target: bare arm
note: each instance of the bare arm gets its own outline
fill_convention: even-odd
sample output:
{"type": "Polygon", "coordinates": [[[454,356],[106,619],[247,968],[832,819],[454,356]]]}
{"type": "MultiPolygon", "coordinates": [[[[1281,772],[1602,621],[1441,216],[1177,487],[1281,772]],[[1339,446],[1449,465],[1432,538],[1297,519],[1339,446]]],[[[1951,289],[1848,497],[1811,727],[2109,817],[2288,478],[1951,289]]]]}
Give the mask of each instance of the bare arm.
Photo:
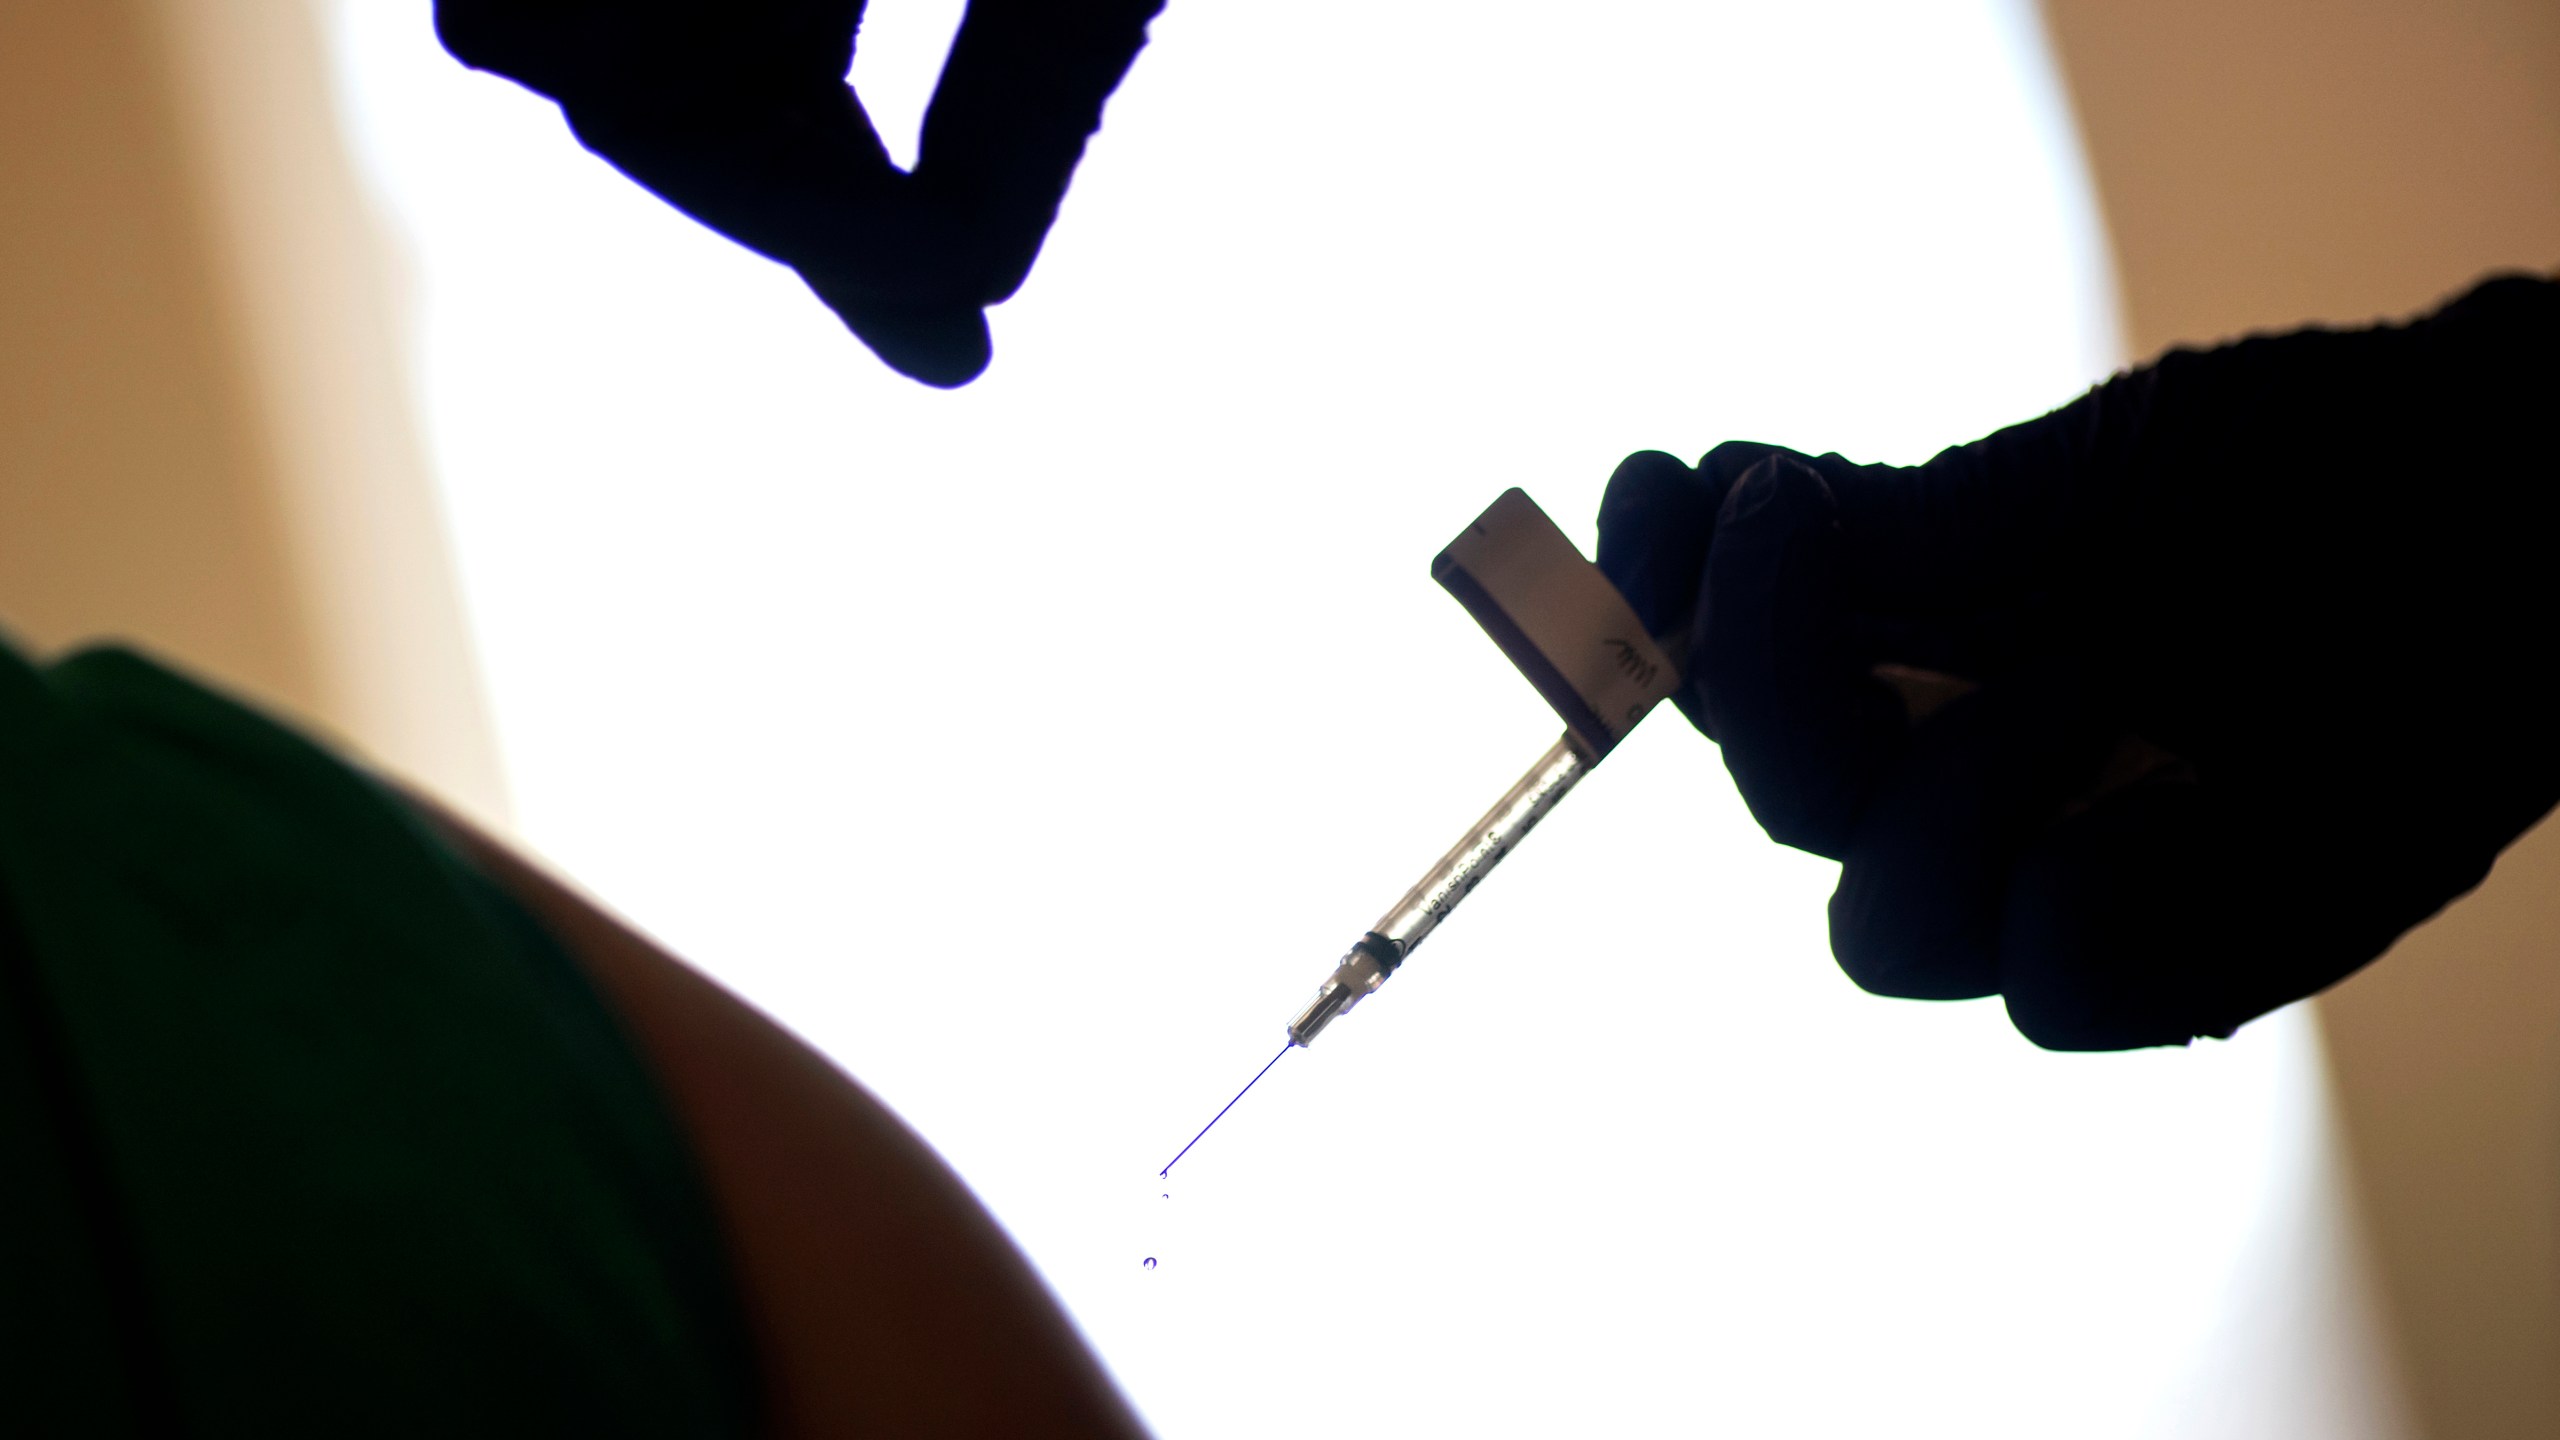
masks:
{"type": "Polygon", "coordinates": [[[524,906],[580,964],[628,1024],[670,1097],[725,1226],[742,1301],[754,1325],[776,1435],[787,1437],[853,1435],[1136,1437],[1145,1433],[1051,1295],[986,1211],[922,1140],[851,1079],[776,1024],[502,845],[429,808],[460,849],[524,906]]]}

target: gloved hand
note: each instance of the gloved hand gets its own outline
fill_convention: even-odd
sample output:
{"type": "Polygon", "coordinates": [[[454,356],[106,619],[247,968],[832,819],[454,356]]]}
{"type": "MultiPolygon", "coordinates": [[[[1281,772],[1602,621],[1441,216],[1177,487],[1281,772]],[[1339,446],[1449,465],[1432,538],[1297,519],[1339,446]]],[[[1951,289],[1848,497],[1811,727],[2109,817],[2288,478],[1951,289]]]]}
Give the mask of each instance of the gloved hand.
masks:
{"type": "Polygon", "coordinates": [[[971,0],[925,120],[915,170],[895,169],[846,78],[863,0],[436,0],[436,28],[447,49],[466,64],[503,74],[558,102],[582,144],[699,221],[791,267],[889,365],[930,385],[959,386],[983,371],[991,352],[982,309],[1009,297],[1027,275],[1106,99],[1134,58],[1161,0],[971,0]]]}
{"type": "Polygon", "coordinates": [[[1599,563],[1659,637],[1680,637],[1684,712],[1719,745],[1743,797],[1774,839],[1844,862],[1829,916],[1835,956],[1871,992],[1922,999],[2002,995],[2019,1030],[2052,1049],[2115,1049],[2226,1035],[2246,1020],[2335,982],[2484,877],[2498,852],[2560,799],[2560,723],[2548,674],[2560,593],[2560,284],[2511,276],[2407,326],[2296,333],[2165,355],[2051,414],[1903,469],[1736,442],[1690,466],[1650,451],[1621,464],[1601,506],[1599,563]]]}

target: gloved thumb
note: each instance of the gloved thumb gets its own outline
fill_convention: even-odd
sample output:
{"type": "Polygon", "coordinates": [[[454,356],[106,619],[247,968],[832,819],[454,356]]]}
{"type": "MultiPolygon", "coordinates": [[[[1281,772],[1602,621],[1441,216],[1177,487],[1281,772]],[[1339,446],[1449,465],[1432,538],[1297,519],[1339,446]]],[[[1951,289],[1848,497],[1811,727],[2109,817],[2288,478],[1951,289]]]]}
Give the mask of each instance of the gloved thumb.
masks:
{"type": "Polygon", "coordinates": [[[1692,617],[1716,514],[1725,492],[1704,472],[1660,451],[1643,451],[1627,456],[1612,474],[1603,497],[1598,522],[1598,567],[1632,607],[1648,632],[1659,640],[1686,632],[1692,617]]]}

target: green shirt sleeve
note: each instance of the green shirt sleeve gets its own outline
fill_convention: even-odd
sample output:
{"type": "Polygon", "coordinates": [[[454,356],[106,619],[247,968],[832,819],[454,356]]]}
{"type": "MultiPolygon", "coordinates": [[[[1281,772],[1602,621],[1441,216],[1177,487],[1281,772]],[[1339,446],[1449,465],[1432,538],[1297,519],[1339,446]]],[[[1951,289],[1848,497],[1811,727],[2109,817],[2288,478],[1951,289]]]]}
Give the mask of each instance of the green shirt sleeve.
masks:
{"type": "Polygon", "coordinates": [[[636,1048],[583,975],[534,923],[382,786],[280,726],[128,653],[106,648],[40,668],[0,649],[0,1169],[0,1428],[13,1433],[736,1435],[758,1428],[754,1361],[709,1203],[677,1126],[636,1048]]]}

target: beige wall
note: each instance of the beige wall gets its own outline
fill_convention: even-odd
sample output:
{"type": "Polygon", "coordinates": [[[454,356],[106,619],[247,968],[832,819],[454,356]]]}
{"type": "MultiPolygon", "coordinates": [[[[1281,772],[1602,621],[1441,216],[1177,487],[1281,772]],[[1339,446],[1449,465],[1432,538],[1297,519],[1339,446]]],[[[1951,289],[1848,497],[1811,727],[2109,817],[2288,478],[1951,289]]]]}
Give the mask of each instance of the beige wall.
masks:
{"type": "Polygon", "coordinates": [[[2138,354],[2181,341],[2210,341],[2245,329],[2396,315],[2427,305],[2491,267],[2560,267],[2560,4],[2530,0],[2044,0],[2049,30],[2072,92],[2118,262],[2132,343],[2138,354]]]}
{"type": "Polygon", "coordinates": [[[278,506],[260,433],[246,418],[246,382],[235,365],[167,85],[152,61],[147,18],[136,4],[101,2],[0,5],[0,337],[0,615],[20,638],[49,648],[96,632],[139,636],[297,709],[317,709],[320,688],[302,600],[287,577],[278,506]]]}
{"type": "Polygon", "coordinates": [[[383,259],[338,142],[316,24],[308,0],[13,0],[0,6],[0,430],[0,623],[23,644],[46,651],[95,637],[125,637],[265,702],[489,819],[503,814],[495,752],[466,640],[442,523],[415,438],[383,259]]]}
{"type": "MultiPolygon", "coordinates": [[[[2257,328],[2408,313],[2496,268],[2560,269],[2560,4],[2529,0],[2043,0],[2046,18],[2076,104],[2116,253],[2135,352],[2257,328]]],[[[2560,1436],[2560,916],[2560,824],[2548,823],[2510,851],[2487,884],[2318,1005],[2360,1211],[2413,1409],[2426,1434],[2470,1440],[2560,1436]]]]}

